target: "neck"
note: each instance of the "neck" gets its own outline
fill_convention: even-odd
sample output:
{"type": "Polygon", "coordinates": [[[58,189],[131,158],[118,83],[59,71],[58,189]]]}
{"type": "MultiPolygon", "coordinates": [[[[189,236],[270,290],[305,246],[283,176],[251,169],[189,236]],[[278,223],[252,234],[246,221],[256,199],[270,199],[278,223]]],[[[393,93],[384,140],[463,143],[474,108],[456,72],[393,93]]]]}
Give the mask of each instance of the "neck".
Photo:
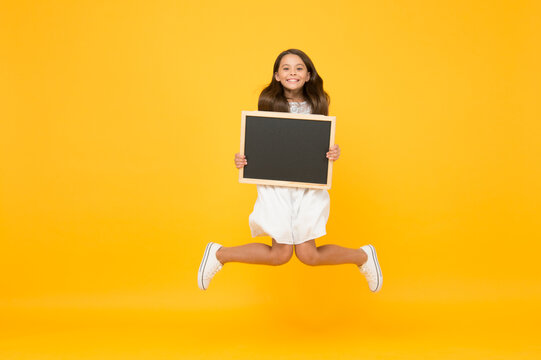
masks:
{"type": "Polygon", "coordinates": [[[296,90],[298,91],[293,91],[286,89],[284,89],[284,94],[288,102],[303,102],[304,100],[303,92],[302,89],[296,90]]]}

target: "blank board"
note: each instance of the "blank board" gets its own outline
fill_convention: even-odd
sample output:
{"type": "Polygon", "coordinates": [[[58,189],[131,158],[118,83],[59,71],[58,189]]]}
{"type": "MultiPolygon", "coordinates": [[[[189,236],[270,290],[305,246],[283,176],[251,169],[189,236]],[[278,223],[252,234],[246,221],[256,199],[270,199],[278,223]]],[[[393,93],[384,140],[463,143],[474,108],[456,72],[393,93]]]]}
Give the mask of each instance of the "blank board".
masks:
{"type": "Polygon", "coordinates": [[[278,112],[256,111],[243,111],[241,126],[241,146],[240,153],[246,156],[247,164],[239,173],[239,181],[243,183],[324,189],[331,188],[332,162],[326,158],[326,154],[334,143],[335,123],[336,118],[332,116],[278,112]]]}

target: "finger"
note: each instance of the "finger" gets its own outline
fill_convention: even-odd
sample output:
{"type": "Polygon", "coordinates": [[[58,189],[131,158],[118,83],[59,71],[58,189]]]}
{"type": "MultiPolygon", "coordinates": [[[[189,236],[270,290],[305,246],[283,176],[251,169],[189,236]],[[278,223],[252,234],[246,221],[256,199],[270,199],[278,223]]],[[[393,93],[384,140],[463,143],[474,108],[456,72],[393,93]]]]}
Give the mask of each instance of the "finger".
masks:
{"type": "Polygon", "coordinates": [[[339,152],[330,152],[329,157],[332,160],[337,160],[340,155],[339,152]]]}

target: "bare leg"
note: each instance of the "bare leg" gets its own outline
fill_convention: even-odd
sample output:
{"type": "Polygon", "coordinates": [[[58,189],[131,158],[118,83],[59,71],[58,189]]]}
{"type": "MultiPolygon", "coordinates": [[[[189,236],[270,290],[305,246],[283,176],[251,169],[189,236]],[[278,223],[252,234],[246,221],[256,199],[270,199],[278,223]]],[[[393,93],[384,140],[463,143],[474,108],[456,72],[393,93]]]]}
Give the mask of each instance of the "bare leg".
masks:
{"type": "Polygon", "coordinates": [[[218,261],[223,264],[230,262],[237,262],[253,264],[276,265],[281,265],[287,263],[292,256],[294,245],[280,244],[273,239],[272,240],[272,246],[260,243],[252,243],[244,245],[232,247],[221,247],[216,254],[218,261]]]}
{"type": "Polygon", "coordinates": [[[295,252],[300,261],[308,265],[316,266],[319,265],[327,265],[348,264],[363,265],[367,260],[367,255],[363,250],[347,248],[336,245],[323,245],[316,248],[315,240],[311,240],[295,246],[295,252]]]}

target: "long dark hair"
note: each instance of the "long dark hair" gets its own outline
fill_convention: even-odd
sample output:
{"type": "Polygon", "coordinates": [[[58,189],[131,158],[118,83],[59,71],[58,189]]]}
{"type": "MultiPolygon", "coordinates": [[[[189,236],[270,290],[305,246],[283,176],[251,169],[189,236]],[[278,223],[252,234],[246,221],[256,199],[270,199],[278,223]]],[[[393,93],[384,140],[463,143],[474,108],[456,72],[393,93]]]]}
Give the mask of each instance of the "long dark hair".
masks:
{"type": "Polygon", "coordinates": [[[323,81],[317,72],[311,60],[303,51],[296,49],[289,49],[279,54],[274,64],[271,83],[261,92],[258,103],[258,110],[263,111],[289,112],[289,107],[288,102],[284,94],[284,90],[282,84],[275,79],[275,74],[278,70],[282,57],[288,54],[293,54],[299,56],[305,64],[310,75],[310,79],[303,85],[303,94],[305,99],[309,104],[311,108],[311,112],[314,114],[328,115],[328,109],[330,101],[330,96],[323,90],[323,81]]]}

